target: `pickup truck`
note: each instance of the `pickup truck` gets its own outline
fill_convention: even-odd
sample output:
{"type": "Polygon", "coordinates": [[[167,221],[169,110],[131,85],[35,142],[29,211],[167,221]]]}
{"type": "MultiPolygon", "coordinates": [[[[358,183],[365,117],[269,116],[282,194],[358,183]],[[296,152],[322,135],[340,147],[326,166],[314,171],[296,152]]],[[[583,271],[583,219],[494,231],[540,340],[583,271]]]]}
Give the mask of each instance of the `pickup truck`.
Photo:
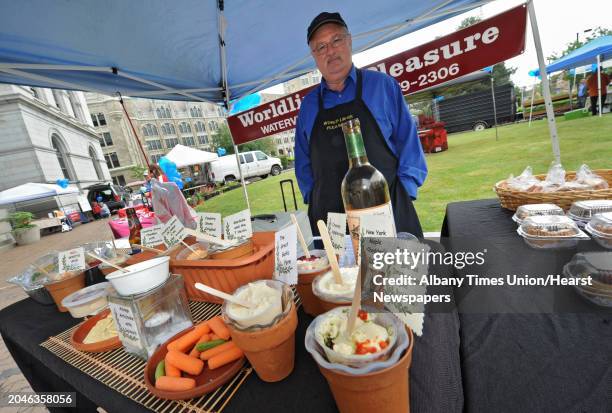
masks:
{"type": "MultiPolygon", "coordinates": [[[[269,175],[277,175],[281,173],[282,169],[282,165],[279,158],[272,157],[260,151],[248,151],[250,152],[239,153],[241,168],[244,178],[259,177],[265,178],[269,175]]],[[[214,161],[210,162],[208,172],[210,180],[219,183],[223,182],[227,183],[236,180],[240,179],[235,153],[221,157],[214,161]]]]}

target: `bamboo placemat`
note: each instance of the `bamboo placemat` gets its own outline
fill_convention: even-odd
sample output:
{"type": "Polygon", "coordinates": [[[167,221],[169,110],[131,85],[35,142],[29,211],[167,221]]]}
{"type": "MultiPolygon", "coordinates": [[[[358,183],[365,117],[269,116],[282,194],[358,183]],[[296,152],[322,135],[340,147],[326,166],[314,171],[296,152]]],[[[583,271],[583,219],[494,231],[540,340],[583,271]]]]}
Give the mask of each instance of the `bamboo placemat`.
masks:
{"type": "MultiPolygon", "coordinates": [[[[213,392],[194,399],[173,401],[161,399],[151,394],[145,386],[143,375],[146,361],[128,353],[122,348],[102,353],[87,353],[74,349],[70,343],[72,332],[79,326],[77,325],[59,334],[51,337],[40,345],[48,350],[69,364],[128,398],[151,410],[162,413],[179,412],[221,412],[252,371],[251,365],[246,364],[233,379],[213,392]]],[[[189,305],[194,323],[209,319],[220,314],[221,306],[213,303],[196,302],[190,301],[189,305]]],[[[295,303],[298,308],[301,304],[301,299],[294,288],[295,303]]]]}

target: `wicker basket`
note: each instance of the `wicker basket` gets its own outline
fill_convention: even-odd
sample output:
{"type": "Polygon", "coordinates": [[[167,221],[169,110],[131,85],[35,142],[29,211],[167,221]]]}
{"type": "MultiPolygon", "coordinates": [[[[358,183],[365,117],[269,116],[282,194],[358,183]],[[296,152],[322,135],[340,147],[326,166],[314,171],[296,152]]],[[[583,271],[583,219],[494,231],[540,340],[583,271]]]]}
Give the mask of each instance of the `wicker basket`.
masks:
{"type": "MultiPolygon", "coordinates": [[[[528,192],[518,191],[500,187],[506,180],[501,181],[496,184],[494,188],[499,198],[502,207],[511,210],[516,210],[519,206],[527,204],[548,203],[556,204],[566,211],[570,208],[573,202],[583,200],[608,199],[612,199],[612,169],[592,171],[607,181],[610,187],[608,189],[590,190],[561,191],[544,193],[540,192],[528,192]]],[[[575,179],[575,172],[570,172],[565,175],[567,180],[575,179]]],[[[546,174],[535,176],[541,180],[545,179],[546,174]]]]}
{"type": "MultiPolygon", "coordinates": [[[[221,304],[222,300],[196,289],[194,283],[199,282],[224,292],[231,294],[239,287],[250,282],[263,279],[271,279],[274,271],[274,259],[275,237],[274,232],[258,232],[253,234],[254,253],[249,255],[233,259],[180,260],[175,259],[182,249],[170,253],[170,272],[184,276],[185,289],[190,300],[217,303],[221,304]]],[[[188,244],[195,242],[195,241],[185,239],[188,244]]]]}

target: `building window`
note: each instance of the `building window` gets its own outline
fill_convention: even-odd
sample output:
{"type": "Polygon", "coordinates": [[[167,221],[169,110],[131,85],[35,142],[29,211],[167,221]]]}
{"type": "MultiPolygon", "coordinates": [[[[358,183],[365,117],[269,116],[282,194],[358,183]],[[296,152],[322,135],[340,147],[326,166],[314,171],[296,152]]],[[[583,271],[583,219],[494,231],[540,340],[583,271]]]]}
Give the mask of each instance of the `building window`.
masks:
{"type": "Polygon", "coordinates": [[[120,164],[117,155],[117,153],[113,152],[104,155],[108,168],[111,169],[115,168],[120,167],[120,164]]]}
{"type": "Polygon", "coordinates": [[[126,181],[123,175],[120,175],[112,177],[113,184],[117,185],[124,186],[126,185],[126,181]]]}
{"type": "Polygon", "coordinates": [[[166,147],[169,149],[171,149],[180,143],[178,138],[170,138],[165,140],[166,142],[166,147]]]}
{"type": "Polygon", "coordinates": [[[176,133],[176,131],[174,125],[169,123],[164,123],[161,128],[164,135],[175,135],[176,133]]]}
{"type": "Polygon", "coordinates": [[[147,146],[148,150],[159,150],[163,149],[162,145],[161,140],[157,139],[158,140],[150,140],[146,141],[147,146]]]}
{"type": "Polygon", "coordinates": [[[158,118],[166,118],[168,119],[172,117],[171,113],[168,107],[160,107],[156,109],[156,113],[158,118]]]}
{"type": "Polygon", "coordinates": [[[94,126],[104,126],[107,124],[105,118],[105,116],[101,113],[97,113],[99,114],[91,114],[91,118],[94,126]]]}
{"type": "Polygon", "coordinates": [[[155,125],[151,124],[146,124],[143,128],[143,132],[144,136],[158,136],[159,134],[157,129],[155,125]]]}
{"type": "Polygon", "coordinates": [[[206,133],[205,126],[203,122],[199,121],[195,123],[195,128],[197,132],[206,133]]]}
{"type": "Polygon", "coordinates": [[[93,164],[98,180],[102,180],[104,179],[102,171],[101,171],[97,156],[94,148],[90,146],[89,149],[89,154],[92,159],[93,164]]]}
{"type": "Polygon", "coordinates": [[[195,141],[193,136],[186,136],[188,137],[183,137],[183,144],[187,146],[195,146],[195,141]]]}
{"type": "Polygon", "coordinates": [[[52,146],[55,151],[62,174],[64,178],[69,180],[73,180],[73,178],[68,167],[68,160],[66,155],[66,151],[64,146],[57,135],[52,135],[52,146]]]}
{"type": "Polygon", "coordinates": [[[158,163],[160,159],[163,155],[159,154],[155,155],[151,155],[151,160],[153,164],[157,164],[158,163]]]}
{"type": "Polygon", "coordinates": [[[114,145],[113,144],[112,138],[110,133],[106,132],[104,134],[103,132],[99,138],[100,145],[103,147],[110,146],[114,145]]]}
{"type": "Polygon", "coordinates": [[[205,145],[209,143],[207,135],[198,135],[198,141],[200,145],[205,145]]]}
{"type": "Polygon", "coordinates": [[[191,126],[189,123],[183,122],[179,124],[179,129],[181,133],[191,133],[192,131],[191,126]]]}
{"type": "Polygon", "coordinates": [[[212,120],[210,121],[209,122],[209,127],[211,131],[216,132],[219,130],[219,127],[217,122],[213,120],[212,120]]]}
{"type": "Polygon", "coordinates": [[[203,117],[203,115],[202,111],[200,107],[194,107],[190,108],[190,113],[191,117],[203,117]]]}

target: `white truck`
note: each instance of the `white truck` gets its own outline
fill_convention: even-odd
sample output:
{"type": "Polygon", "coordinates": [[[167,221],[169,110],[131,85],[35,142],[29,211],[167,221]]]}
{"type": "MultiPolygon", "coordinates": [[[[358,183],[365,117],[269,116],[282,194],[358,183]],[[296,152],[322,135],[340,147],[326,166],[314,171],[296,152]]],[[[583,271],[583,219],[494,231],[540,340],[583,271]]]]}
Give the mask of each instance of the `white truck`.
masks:
{"type": "MultiPolygon", "coordinates": [[[[280,174],[282,170],[282,164],[279,158],[271,157],[260,151],[247,151],[249,152],[239,153],[241,168],[244,178],[257,177],[266,178],[269,174],[274,176],[280,174]]],[[[209,163],[208,172],[209,179],[215,182],[229,182],[240,179],[240,175],[238,169],[235,154],[222,156],[216,160],[209,163]]]]}

